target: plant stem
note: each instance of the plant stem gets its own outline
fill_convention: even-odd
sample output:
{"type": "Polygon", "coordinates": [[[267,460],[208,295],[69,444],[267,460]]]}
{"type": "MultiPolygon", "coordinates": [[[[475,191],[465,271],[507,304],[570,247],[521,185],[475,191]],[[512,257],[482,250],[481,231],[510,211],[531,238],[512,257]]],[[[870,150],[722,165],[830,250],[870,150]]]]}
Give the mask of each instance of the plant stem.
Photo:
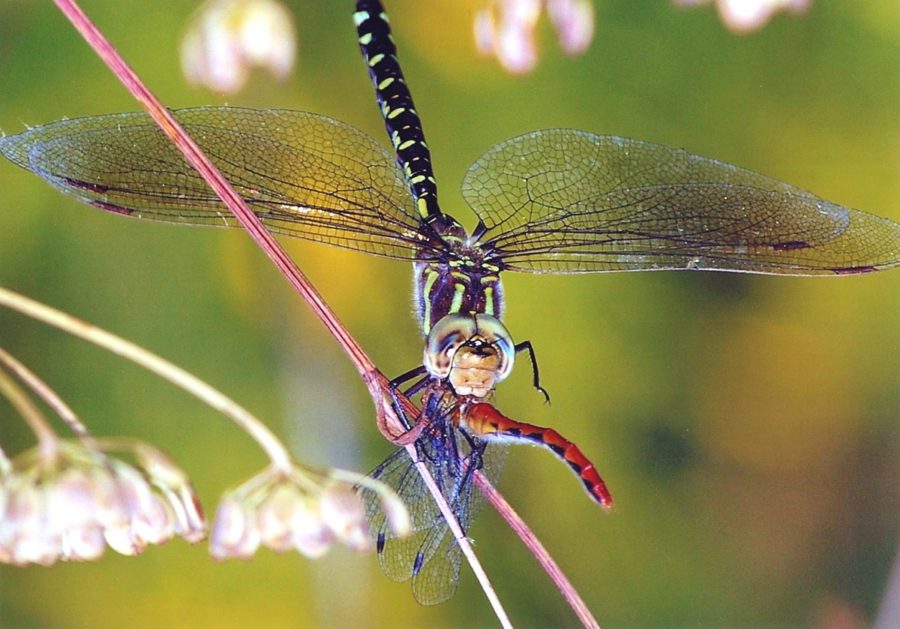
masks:
{"type": "Polygon", "coordinates": [[[17,359],[0,347],[0,360],[10,371],[14,373],[51,407],[80,439],[90,439],[90,435],[85,425],[80,420],[70,406],[64,402],[56,392],[33,372],[17,359]]]}
{"type": "MultiPolygon", "coordinates": [[[[338,319],[330,308],[290,258],[216,168],[163,105],[150,91],[73,0],[54,0],[59,8],[128,90],[147,110],[151,116],[193,167],[198,171],[306,302],[346,352],[368,386],[376,407],[379,423],[396,427],[392,434],[400,434],[405,430],[391,404],[391,393],[387,385],[388,381],[338,319]]],[[[476,574],[484,573],[466,538],[456,537],[476,574]]],[[[436,501],[444,500],[427,469],[417,466],[431,489],[436,501]]],[[[491,603],[500,619],[507,615],[494,596],[491,603]]],[[[417,413],[411,402],[401,400],[401,404],[417,413]]]]}
{"type": "Polygon", "coordinates": [[[562,594],[585,628],[600,629],[599,625],[587,606],[574,587],[541,542],[500,493],[488,481],[481,471],[475,470],[475,482],[487,499],[507,522],[534,556],[562,594]]]}
{"type": "Polygon", "coordinates": [[[228,417],[254,439],[266,453],[275,467],[286,470],[291,468],[290,455],[282,443],[263,423],[238,404],[214,388],[182,369],[154,354],[124,339],[69,315],[4,288],[0,286],[0,304],[86,340],[134,362],[151,371],[202,400],[228,417]]]}
{"type": "Polygon", "coordinates": [[[47,420],[21,387],[17,384],[5,369],[0,369],[0,394],[7,398],[13,407],[23,418],[34,433],[38,441],[38,445],[44,459],[51,459],[55,456],[59,448],[59,438],[56,434],[47,420]]]}

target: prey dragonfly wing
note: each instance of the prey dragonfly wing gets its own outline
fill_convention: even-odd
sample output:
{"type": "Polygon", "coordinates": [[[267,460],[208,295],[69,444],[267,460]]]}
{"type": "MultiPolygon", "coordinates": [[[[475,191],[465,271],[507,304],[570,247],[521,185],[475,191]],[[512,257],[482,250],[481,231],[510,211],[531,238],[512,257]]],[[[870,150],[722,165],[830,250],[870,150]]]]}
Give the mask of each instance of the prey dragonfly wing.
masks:
{"type": "Polygon", "coordinates": [[[433,500],[421,476],[415,468],[417,462],[427,467],[450,507],[463,533],[467,534],[471,522],[483,505],[485,499],[473,484],[471,474],[478,469],[493,483],[498,479],[506,452],[505,446],[486,447],[486,441],[476,439],[457,426],[454,414],[458,412],[456,397],[447,389],[433,387],[423,396],[423,413],[428,416],[429,422],[415,443],[418,460],[414,462],[403,448],[398,449],[371,472],[370,476],[391,486],[409,508],[413,530],[411,535],[401,538],[395,537],[374,493],[367,490],[361,490],[366,502],[368,519],[375,540],[379,563],[386,576],[399,583],[412,579],[413,596],[423,605],[439,604],[450,598],[457,588],[462,557],[461,551],[440,511],[433,500]]]}
{"type": "MultiPolygon", "coordinates": [[[[367,134],[336,120],[312,113],[213,107],[178,110],[174,114],[272,232],[415,263],[417,309],[425,341],[422,373],[457,405],[444,424],[452,438],[431,442],[432,459],[443,460],[457,453],[460,438],[477,452],[485,441],[523,441],[546,446],[574,469],[594,499],[603,504],[605,488],[587,458],[555,432],[506,419],[483,401],[510,371],[517,346],[502,323],[502,272],[569,273],[687,269],[795,275],[840,275],[870,272],[900,266],[900,224],[839,205],[757,173],[662,145],[568,129],[540,130],[497,145],[475,162],[464,178],[463,195],[479,221],[472,234],[438,206],[436,185],[421,125],[400,68],[381,3],[361,0],[353,17],[394,151],[389,153],[367,134]]],[[[0,139],[0,153],[65,192],[95,207],[126,216],[194,225],[237,226],[232,215],[145,114],[116,114],[55,122],[0,139]]],[[[437,601],[454,588],[458,567],[428,566],[451,555],[439,553],[428,532],[411,555],[398,540],[385,540],[383,563],[410,577],[423,599],[437,601]]],[[[471,516],[469,473],[462,474],[463,487],[448,485],[458,515],[471,516]]],[[[381,471],[400,482],[407,478],[389,466],[381,471]]],[[[412,483],[407,496],[418,495],[412,483]]]]}

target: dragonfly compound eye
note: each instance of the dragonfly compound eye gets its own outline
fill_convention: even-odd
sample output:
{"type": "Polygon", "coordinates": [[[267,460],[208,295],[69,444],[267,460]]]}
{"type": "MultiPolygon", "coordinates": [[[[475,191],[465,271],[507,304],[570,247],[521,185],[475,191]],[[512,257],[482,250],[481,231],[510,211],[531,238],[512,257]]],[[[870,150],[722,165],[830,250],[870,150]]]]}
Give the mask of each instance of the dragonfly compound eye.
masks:
{"type": "Polygon", "coordinates": [[[432,327],[427,337],[423,357],[423,363],[429,374],[437,378],[444,379],[448,377],[452,368],[454,357],[459,349],[477,333],[476,319],[470,315],[451,314],[443,317],[432,327]]]}
{"type": "Polygon", "coordinates": [[[427,340],[423,362],[429,373],[435,377],[448,380],[457,394],[484,397],[493,389],[496,384],[508,376],[513,366],[515,350],[509,333],[500,321],[488,315],[466,315],[455,314],[445,316],[432,329],[427,340]]]}

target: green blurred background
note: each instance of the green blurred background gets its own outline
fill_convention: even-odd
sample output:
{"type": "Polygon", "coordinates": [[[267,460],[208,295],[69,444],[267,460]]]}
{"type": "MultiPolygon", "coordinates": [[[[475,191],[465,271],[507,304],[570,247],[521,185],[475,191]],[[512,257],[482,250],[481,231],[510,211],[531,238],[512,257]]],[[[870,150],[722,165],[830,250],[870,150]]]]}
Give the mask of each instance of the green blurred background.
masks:
{"type": "MultiPolygon", "coordinates": [[[[509,455],[500,487],[558,560],[603,625],[610,627],[856,626],[875,617],[899,541],[900,272],[828,280],[668,273],[567,277],[507,276],[508,326],[518,338],[534,341],[552,406],[529,388],[530,371],[522,365],[498,393],[497,405],[510,416],[559,429],[594,459],[618,500],[614,513],[601,514],[566,468],[541,449],[517,448],[509,455]]],[[[514,78],[474,52],[471,23],[480,2],[393,2],[388,3],[400,55],[433,151],[445,209],[473,224],[456,190],[467,166],[492,144],[532,129],[571,126],[659,142],[754,169],[844,204],[900,219],[900,7],[895,0],[818,0],[805,17],[780,16],[759,33],[740,38],[726,31],[712,9],[677,10],[666,1],[597,0],[595,40],[588,54],[575,60],[562,55],[546,22],[542,23],[539,67],[529,76],[514,78]]],[[[10,164],[0,163],[0,284],[75,314],[154,350],[226,391],[260,416],[306,461],[367,471],[391,451],[375,430],[368,394],[339,349],[244,234],[131,221],[81,206],[10,164]]],[[[0,625],[5,627],[492,626],[496,622],[466,567],[456,598],[437,608],[419,608],[406,585],[393,584],[380,575],[375,558],[337,549],[320,561],[262,551],[252,562],[213,563],[206,550],[178,541],[129,559],[113,554],[90,564],[0,569],[0,625]]],[[[265,461],[252,444],[215,412],[128,363],[9,312],[0,312],[0,342],[57,388],[98,434],[132,435],[160,445],[189,471],[210,513],[220,493],[257,471],[265,461]]],[[[177,59],[183,23],[198,3],[85,0],[85,8],[160,97],[172,107],[225,103],[315,111],[341,119],[383,139],[383,128],[356,44],[349,1],[288,2],[296,17],[301,48],[294,78],[284,86],[258,75],[241,95],[226,97],[185,87],[177,59]]],[[[0,127],[7,133],[63,117],[136,110],[136,105],[49,2],[0,1],[0,127]]],[[[420,361],[421,343],[411,312],[409,265],[305,243],[287,242],[288,249],[387,375],[400,373],[420,361]]],[[[494,513],[485,510],[472,531],[477,550],[518,626],[575,625],[575,620],[538,566],[494,513]]],[[[33,441],[9,407],[0,404],[0,442],[13,454],[33,441]]]]}

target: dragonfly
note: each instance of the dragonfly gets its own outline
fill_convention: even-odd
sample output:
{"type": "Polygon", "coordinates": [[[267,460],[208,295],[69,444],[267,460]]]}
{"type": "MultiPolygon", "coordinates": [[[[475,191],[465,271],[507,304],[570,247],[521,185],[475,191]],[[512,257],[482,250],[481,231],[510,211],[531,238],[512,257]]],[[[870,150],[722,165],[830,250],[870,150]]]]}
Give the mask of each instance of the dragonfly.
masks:
{"type": "MultiPolygon", "coordinates": [[[[173,113],[272,233],[276,233],[413,263],[416,313],[424,339],[422,365],[400,378],[422,376],[407,392],[421,393],[421,418],[420,458],[430,461],[460,519],[472,519],[471,469],[490,468],[496,441],[544,445],[577,472],[592,498],[606,507],[612,499],[593,482],[596,471],[580,451],[554,431],[505,418],[489,403],[497,385],[511,373],[517,352],[533,350],[528,342],[515,343],[503,322],[503,272],[569,274],[623,271],[703,270],[802,276],[838,276],[872,272],[900,266],[900,225],[888,219],[827,201],[799,188],[729,164],[649,142],[570,129],[538,130],[497,144],[474,162],[463,178],[462,195],[478,221],[471,233],[439,204],[428,144],[397,58],[387,18],[379,1],[359,0],[354,15],[359,45],[366,61],[393,151],[350,125],[316,113],[219,107],[186,108],[173,113]],[[459,468],[452,457],[470,462],[459,468]]],[[[0,154],[88,205],[124,216],[192,225],[235,227],[238,221],[145,114],[129,113],[61,120],[0,139],[0,154]]],[[[392,539],[379,540],[380,556],[428,602],[442,601],[455,589],[458,569],[440,567],[451,554],[428,550],[443,528],[416,502],[412,510],[420,509],[419,546],[392,539]]],[[[411,463],[398,457],[375,471],[401,487],[401,495],[416,498],[419,491],[401,468],[411,463]]]]}
{"type": "Polygon", "coordinates": [[[481,472],[492,485],[498,480],[508,444],[528,442],[548,448],[568,465],[581,481],[589,496],[604,508],[612,506],[612,495],[594,466],[578,447],[554,430],[510,419],[489,403],[460,395],[437,380],[430,380],[422,399],[422,414],[418,421],[425,421],[424,428],[415,441],[416,457],[412,461],[404,448],[399,448],[368,475],[391,486],[409,507],[413,534],[402,538],[395,536],[374,492],[361,489],[367,508],[367,516],[375,541],[380,566],[387,576],[398,583],[412,579],[413,596],[422,605],[440,604],[452,596],[458,585],[462,553],[445,520],[415,466],[418,462],[426,467],[449,505],[463,535],[467,535],[472,520],[483,505],[484,500],[472,481],[475,471],[481,472]]]}

